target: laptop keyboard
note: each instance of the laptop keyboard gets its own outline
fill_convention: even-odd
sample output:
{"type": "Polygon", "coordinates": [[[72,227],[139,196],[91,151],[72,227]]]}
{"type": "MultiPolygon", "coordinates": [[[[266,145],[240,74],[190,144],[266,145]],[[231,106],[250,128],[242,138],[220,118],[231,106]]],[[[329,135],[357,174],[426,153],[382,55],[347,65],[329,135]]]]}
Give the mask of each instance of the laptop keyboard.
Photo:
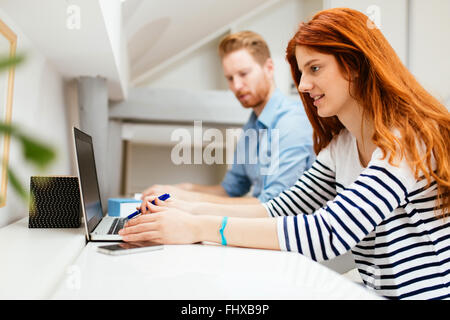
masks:
{"type": "Polygon", "coordinates": [[[119,230],[121,230],[126,222],[127,220],[127,218],[118,218],[114,220],[111,226],[109,232],[108,230],[108,234],[118,234],[119,230]]]}

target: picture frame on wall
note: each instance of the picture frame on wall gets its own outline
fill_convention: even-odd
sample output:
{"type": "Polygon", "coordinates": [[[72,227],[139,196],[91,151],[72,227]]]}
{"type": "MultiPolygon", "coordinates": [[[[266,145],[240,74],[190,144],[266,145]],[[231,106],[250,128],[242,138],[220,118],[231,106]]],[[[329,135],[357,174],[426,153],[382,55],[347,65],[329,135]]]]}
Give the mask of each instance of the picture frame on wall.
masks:
{"type": "MultiPolygon", "coordinates": [[[[12,66],[0,73],[0,123],[4,125],[8,125],[11,123],[13,100],[14,78],[14,74],[15,68],[12,66]]],[[[8,168],[10,144],[10,135],[6,133],[0,135],[0,157],[1,161],[0,182],[0,207],[4,207],[6,205],[6,201],[8,178],[8,168]]],[[[0,18],[0,56],[3,59],[8,58],[14,58],[16,53],[17,40],[17,36],[0,18]]]]}

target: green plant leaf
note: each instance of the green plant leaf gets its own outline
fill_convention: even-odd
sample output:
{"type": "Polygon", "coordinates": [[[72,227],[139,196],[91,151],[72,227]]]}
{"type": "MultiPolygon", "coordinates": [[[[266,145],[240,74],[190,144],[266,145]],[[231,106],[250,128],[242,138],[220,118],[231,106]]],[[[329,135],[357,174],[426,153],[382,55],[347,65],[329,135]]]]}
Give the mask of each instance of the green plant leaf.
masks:
{"type": "Polygon", "coordinates": [[[21,133],[19,129],[15,126],[3,123],[0,122],[0,132],[4,134],[9,134],[13,137],[17,138],[21,142],[23,151],[24,158],[41,169],[43,169],[55,159],[56,155],[55,151],[50,147],[40,142],[21,133]]]}
{"type": "Polygon", "coordinates": [[[29,197],[29,195],[27,191],[22,186],[19,180],[11,168],[8,168],[8,175],[9,181],[11,185],[16,192],[23,200],[28,201],[29,197]]]}
{"type": "Polygon", "coordinates": [[[22,55],[17,55],[13,57],[8,57],[10,56],[0,58],[0,71],[7,69],[11,67],[19,64],[24,60],[24,56],[22,55]]]}
{"type": "Polygon", "coordinates": [[[23,149],[24,158],[28,161],[32,163],[41,169],[43,169],[49,165],[56,157],[56,152],[50,147],[34,139],[28,137],[24,135],[20,134],[17,138],[21,141],[23,149]]]}
{"type": "Polygon", "coordinates": [[[2,122],[0,122],[0,132],[4,134],[8,134],[15,133],[16,131],[16,129],[12,126],[8,124],[6,124],[2,122]]]}
{"type": "MultiPolygon", "coordinates": [[[[25,135],[20,132],[19,128],[13,125],[0,122],[0,134],[4,135],[8,134],[13,137],[19,140],[22,145],[23,153],[25,160],[33,164],[42,170],[49,165],[56,157],[56,152],[49,146],[25,135]]],[[[8,179],[13,189],[18,193],[20,197],[27,201],[31,198],[27,191],[22,185],[12,169],[8,166],[8,179]]],[[[12,57],[8,56],[0,57],[0,72],[6,71],[8,69],[21,63],[25,59],[24,55],[17,55],[12,57]]]]}

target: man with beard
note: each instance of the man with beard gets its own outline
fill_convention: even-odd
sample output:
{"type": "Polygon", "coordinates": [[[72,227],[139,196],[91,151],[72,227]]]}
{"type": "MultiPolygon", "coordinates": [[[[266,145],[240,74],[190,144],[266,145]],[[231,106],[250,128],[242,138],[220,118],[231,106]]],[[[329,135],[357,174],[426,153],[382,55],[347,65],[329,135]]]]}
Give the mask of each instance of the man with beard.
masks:
{"type": "Polygon", "coordinates": [[[284,190],[294,185],[297,180],[311,165],[315,158],[312,146],[312,129],[300,102],[288,98],[276,87],[274,79],[274,66],[267,43],[260,35],[250,31],[243,31],[224,37],[219,46],[219,54],[222,60],[222,67],[230,89],[244,108],[251,108],[253,112],[243,128],[243,133],[238,142],[232,167],[226,174],[220,185],[204,185],[188,183],[173,185],[153,185],[143,192],[142,199],[167,193],[180,200],[229,204],[250,204],[268,201],[284,190]],[[242,197],[252,190],[251,196],[242,197]]]}

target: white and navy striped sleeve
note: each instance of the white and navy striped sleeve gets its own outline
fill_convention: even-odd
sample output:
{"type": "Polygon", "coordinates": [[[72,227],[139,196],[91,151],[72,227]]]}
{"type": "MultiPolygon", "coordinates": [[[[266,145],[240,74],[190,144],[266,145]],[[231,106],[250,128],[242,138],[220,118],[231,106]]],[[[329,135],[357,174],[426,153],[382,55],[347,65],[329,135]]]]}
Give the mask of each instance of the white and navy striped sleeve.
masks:
{"type": "MultiPolygon", "coordinates": [[[[285,216],[277,218],[278,238],[281,250],[290,251],[296,251],[318,261],[329,260],[350,250],[370,233],[398,207],[404,204],[407,197],[407,191],[415,182],[412,173],[403,161],[399,167],[390,166],[387,160],[372,160],[355,181],[337,195],[334,199],[327,202],[325,206],[308,215],[285,216]]],[[[284,195],[280,195],[281,198],[289,199],[284,195]]],[[[271,209],[266,205],[267,210],[271,209]]]]}
{"type": "Polygon", "coordinates": [[[298,215],[301,214],[309,214],[313,213],[318,209],[324,206],[326,202],[332,199],[336,196],[336,186],[335,175],[330,146],[320,152],[310,169],[304,172],[302,176],[298,179],[294,186],[289,189],[284,191],[278,196],[263,204],[269,214],[273,217],[298,215]]]}

